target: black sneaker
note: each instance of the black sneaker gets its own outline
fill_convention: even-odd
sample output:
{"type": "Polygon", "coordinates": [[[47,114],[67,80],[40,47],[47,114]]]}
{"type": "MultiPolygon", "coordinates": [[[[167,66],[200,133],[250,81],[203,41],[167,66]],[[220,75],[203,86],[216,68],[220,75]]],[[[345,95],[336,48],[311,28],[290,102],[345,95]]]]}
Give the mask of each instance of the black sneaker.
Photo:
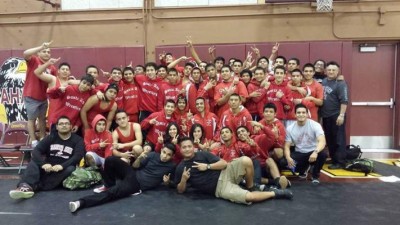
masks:
{"type": "Polygon", "coordinates": [[[260,185],[258,184],[254,184],[253,187],[247,189],[251,192],[258,191],[265,191],[266,187],[264,184],[260,185]]]}
{"type": "Polygon", "coordinates": [[[328,165],[328,169],[332,170],[343,169],[343,166],[339,164],[333,164],[329,166],[328,165]]]}
{"type": "Polygon", "coordinates": [[[290,190],[286,189],[274,189],[276,190],[272,190],[275,194],[275,199],[287,199],[291,200],[293,198],[293,194],[290,190]]]}

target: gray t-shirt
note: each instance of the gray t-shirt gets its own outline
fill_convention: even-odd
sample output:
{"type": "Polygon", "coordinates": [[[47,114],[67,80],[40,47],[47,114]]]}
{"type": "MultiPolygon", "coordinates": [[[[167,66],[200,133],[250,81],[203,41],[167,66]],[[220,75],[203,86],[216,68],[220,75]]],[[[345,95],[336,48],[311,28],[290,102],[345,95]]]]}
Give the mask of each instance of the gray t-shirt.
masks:
{"type": "Polygon", "coordinates": [[[319,108],[320,115],[324,118],[330,117],[336,115],[340,113],[340,105],[343,104],[347,105],[348,103],[348,89],[347,85],[345,81],[330,80],[326,78],[322,81],[322,83],[324,90],[324,100],[323,105],[319,108]]]}
{"type": "Polygon", "coordinates": [[[296,123],[294,123],[287,127],[286,138],[284,139],[288,142],[294,143],[295,145],[295,150],[296,152],[307,153],[316,150],[317,144],[317,137],[318,137],[325,134],[320,124],[308,118],[304,126],[299,126],[296,121],[296,123]]]}

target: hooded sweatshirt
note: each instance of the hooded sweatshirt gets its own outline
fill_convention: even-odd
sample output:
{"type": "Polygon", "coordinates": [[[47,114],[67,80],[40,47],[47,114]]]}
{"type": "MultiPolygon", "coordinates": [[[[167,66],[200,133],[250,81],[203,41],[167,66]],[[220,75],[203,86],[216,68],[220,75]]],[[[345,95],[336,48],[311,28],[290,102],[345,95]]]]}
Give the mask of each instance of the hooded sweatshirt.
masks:
{"type": "Polygon", "coordinates": [[[111,151],[112,143],[112,137],[111,133],[107,130],[104,130],[104,131],[100,133],[96,131],[96,124],[101,120],[107,121],[105,117],[99,114],[94,117],[92,124],[91,123],[92,128],[85,131],[84,141],[87,153],[88,152],[93,152],[100,156],[101,157],[105,158],[112,155],[112,149],[111,151]],[[102,148],[100,146],[100,142],[104,142],[104,141],[109,144],[106,147],[102,148]]]}
{"type": "Polygon", "coordinates": [[[175,122],[174,116],[172,115],[168,118],[167,118],[164,110],[157,112],[151,114],[151,115],[141,122],[141,126],[142,130],[148,130],[147,136],[146,140],[153,144],[155,146],[157,142],[159,133],[160,133],[165,136],[166,129],[169,122],[175,122]],[[150,120],[154,119],[155,117],[156,119],[156,124],[150,124],[150,120]]]}
{"type": "Polygon", "coordinates": [[[230,108],[227,110],[221,115],[218,128],[221,129],[224,127],[228,127],[233,131],[236,133],[236,129],[240,126],[246,126],[249,130],[251,133],[253,129],[250,122],[248,121],[252,121],[252,119],[251,115],[247,109],[242,106],[240,106],[240,111],[235,115],[230,108]]]}

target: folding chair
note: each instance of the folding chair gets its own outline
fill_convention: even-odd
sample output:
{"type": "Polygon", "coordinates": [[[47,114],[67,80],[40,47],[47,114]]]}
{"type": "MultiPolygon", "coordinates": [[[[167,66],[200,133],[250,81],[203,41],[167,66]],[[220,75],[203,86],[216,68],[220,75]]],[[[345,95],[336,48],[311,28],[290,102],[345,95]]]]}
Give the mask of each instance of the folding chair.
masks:
{"type": "Polygon", "coordinates": [[[25,151],[29,151],[31,149],[28,145],[29,139],[29,135],[27,127],[27,122],[25,121],[16,121],[9,124],[9,125],[4,133],[4,137],[3,138],[2,143],[0,146],[0,162],[3,166],[4,167],[8,167],[8,169],[19,168],[19,174],[22,168],[23,161],[25,160],[25,151]],[[11,167],[10,165],[4,158],[1,154],[1,152],[11,152],[18,151],[22,148],[25,150],[20,152],[24,153],[23,154],[22,160],[19,166],[17,167],[11,167]]]}

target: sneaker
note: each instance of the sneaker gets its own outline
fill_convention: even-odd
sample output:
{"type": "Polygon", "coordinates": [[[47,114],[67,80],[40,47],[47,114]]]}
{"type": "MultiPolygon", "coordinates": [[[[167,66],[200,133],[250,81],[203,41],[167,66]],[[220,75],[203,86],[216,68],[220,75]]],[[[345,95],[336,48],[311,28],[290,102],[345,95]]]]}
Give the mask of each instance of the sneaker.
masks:
{"type": "Polygon", "coordinates": [[[286,189],[274,189],[276,190],[272,190],[275,194],[275,199],[287,199],[291,200],[293,198],[293,194],[290,190],[286,189]]]}
{"type": "Polygon", "coordinates": [[[76,212],[80,207],[80,201],[75,201],[73,202],[69,202],[69,209],[71,213],[76,212]]]}
{"type": "Polygon", "coordinates": [[[258,184],[254,184],[253,187],[247,189],[251,192],[258,191],[265,191],[266,187],[264,184],[260,185],[258,184]]]}
{"type": "Polygon", "coordinates": [[[33,197],[34,193],[32,189],[29,185],[23,185],[17,188],[18,189],[12,190],[9,193],[9,194],[12,199],[27,199],[33,197]]]}
{"type": "Polygon", "coordinates": [[[308,175],[308,173],[310,170],[311,166],[309,165],[306,170],[302,173],[300,173],[298,177],[301,179],[307,179],[308,175]]]}
{"type": "Polygon", "coordinates": [[[319,180],[318,178],[312,178],[312,184],[317,185],[321,182],[319,180]]]}
{"type": "Polygon", "coordinates": [[[137,192],[130,195],[135,196],[142,194],[141,193],[143,192],[140,190],[137,192]]]}
{"type": "Polygon", "coordinates": [[[343,167],[339,164],[333,164],[329,166],[328,165],[328,169],[333,170],[342,169],[343,167]]]}
{"type": "Polygon", "coordinates": [[[99,187],[94,189],[93,191],[96,193],[100,193],[106,191],[108,188],[103,185],[99,187]]]}

